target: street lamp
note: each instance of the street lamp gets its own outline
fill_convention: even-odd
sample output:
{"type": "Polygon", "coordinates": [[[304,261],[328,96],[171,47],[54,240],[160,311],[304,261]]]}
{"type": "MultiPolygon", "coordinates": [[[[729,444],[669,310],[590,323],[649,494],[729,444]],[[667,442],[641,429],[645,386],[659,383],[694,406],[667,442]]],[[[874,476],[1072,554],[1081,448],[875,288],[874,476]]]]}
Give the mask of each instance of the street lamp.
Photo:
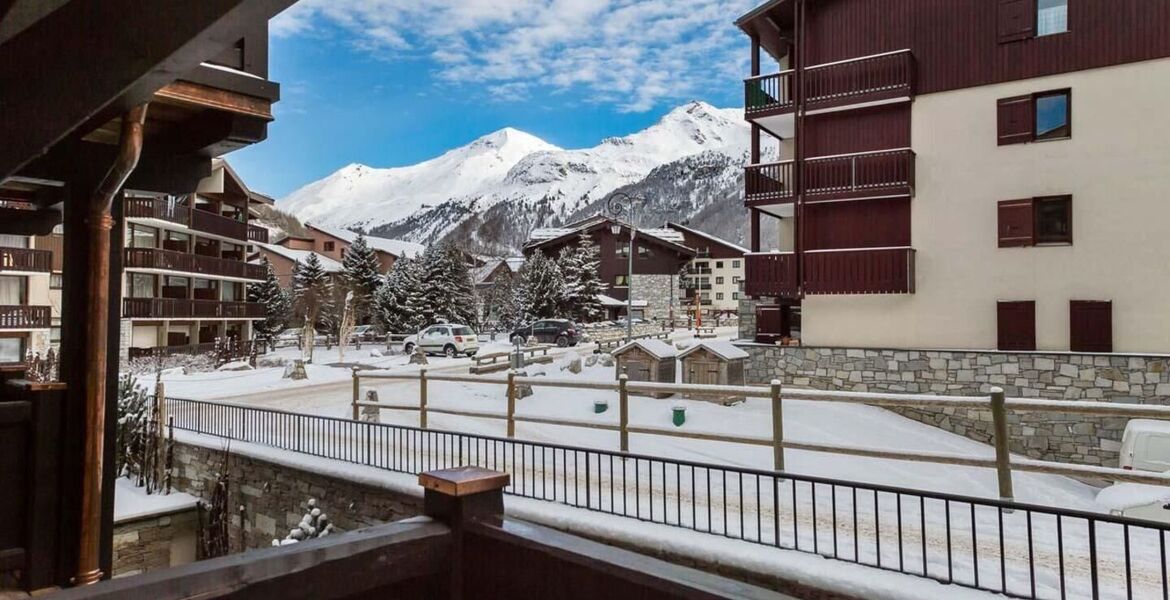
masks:
{"type": "Polygon", "coordinates": [[[645,203],[645,198],[631,196],[623,192],[616,192],[609,197],[606,205],[608,214],[616,221],[611,224],[611,232],[616,236],[620,235],[622,227],[620,220],[623,214],[629,213],[629,230],[627,284],[627,322],[626,327],[627,331],[626,342],[632,341],[632,326],[633,290],[632,286],[634,243],[637,229],[634,225],[632,215],[636,202],[645,203]]]}

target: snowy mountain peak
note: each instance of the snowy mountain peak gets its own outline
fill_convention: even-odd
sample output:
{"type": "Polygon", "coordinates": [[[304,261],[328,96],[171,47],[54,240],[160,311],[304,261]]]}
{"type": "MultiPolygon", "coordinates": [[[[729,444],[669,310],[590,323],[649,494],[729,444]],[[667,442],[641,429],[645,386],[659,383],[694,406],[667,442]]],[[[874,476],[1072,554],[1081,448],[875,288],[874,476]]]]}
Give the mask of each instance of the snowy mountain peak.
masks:
{"type": "Polygon", "coordinates": [[[468,144],[467,149],[500,149],[510,147],[515,147],[529,152],[545,150],[559,150],[559,148],[529,133],[510,127],[505,127],[494,132],[485,135],[468,144]]]}

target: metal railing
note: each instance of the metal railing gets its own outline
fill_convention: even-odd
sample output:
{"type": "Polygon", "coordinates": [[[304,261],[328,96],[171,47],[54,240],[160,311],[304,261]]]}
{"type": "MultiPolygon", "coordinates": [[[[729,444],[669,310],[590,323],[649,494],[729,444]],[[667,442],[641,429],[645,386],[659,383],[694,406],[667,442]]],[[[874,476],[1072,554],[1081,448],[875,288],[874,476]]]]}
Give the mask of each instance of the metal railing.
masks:
{"type": "Polygon", "coordinates": [[[414,475],[427,470],[473,465],[512,474],[507,493],[845,561],[1020,598],[1064,598],[1167,597],[1166,525],[1083,511],[861,483],[775,471],[758,470],[596,449],[361,421],[194,400],[167,399],[167,411],[178,429],[414,475]]]}

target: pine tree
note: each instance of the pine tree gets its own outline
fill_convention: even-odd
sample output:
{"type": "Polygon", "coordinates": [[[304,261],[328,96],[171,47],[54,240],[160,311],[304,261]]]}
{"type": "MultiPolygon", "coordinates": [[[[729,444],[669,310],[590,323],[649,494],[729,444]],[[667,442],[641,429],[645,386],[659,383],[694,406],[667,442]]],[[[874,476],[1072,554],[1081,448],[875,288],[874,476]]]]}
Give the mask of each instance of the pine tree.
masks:
{"type": "Polygon", "coordinates": [[[333,288],[330,276],[324,269],[315,253],[310,253],[304,263],[298,262],[294,265],[292,281],[292,293],[294,309],[297,316],[303,319],[305,329],[302,339],[302,346],[306,360],[311,362],[313,344],[316,328],[324,314],[329,314],[333,304],[333,288]]]}
{"type": "Polygon", "coordinates": [[[373,248],[369,246],[364,235],[360,233],[346,252],[342,260],[343,272],[343,278],[347,292],[353,292],[353,302],[352,309],[356,322],[361,323],[366,321],[371,313],[375,295],[382,283],[382,278],[379,272],[379,264],[376,253],[373,248]]]}
{"type": "Polygon", "coordinates": [[[520,280],[517,302],[523,309],[522,321],[557,317],[564,302],[564,278],[556,261],[536,251],[520,271],[520,280]]]}
{"type": "Polygon", "coordinates": [[[423,303],[421,310],[426,325],[438,322],[452,322],[465,324],[475,327],[478,322],[476,311],[477,302],[475,290],[467,264],[463,259],[462,254],[452,243],[441,243],[429,247],[422,257],[421,284],[423,303]]]}
{"type": "Polygon", "coordinates": [[[416,330],[422,325],[418,307],[421,303],[421,294],[417,259],[402,257],[394,262],[384,277],[381,285],[375,295],[374,302],[374,313],[388,333],[404,333],[416,330]]]}
{"type": "Polygon", "coordinates": [[[254,327],[258,336],[266,338],[270,338],[281,332],[288,322],[291,305],[289,294],[280,285],[272,265],[265,256],[264,263],[266,273],[265,280],[260,283],[248,285],[248,301],[264,304],[265,308],[265,319],[256,323],[254,327]]]}
{"type": "Polygon", "coordinates": [[[599,249],[588,235],[582,233],[576,245],[563,247],[557,258],[557,264],[561,270],[564,281],[562,313],[580,322],[589,322],[599,317],[602,312],[598,296],[603,290],[599,274],[600,260],[599,249]]]}

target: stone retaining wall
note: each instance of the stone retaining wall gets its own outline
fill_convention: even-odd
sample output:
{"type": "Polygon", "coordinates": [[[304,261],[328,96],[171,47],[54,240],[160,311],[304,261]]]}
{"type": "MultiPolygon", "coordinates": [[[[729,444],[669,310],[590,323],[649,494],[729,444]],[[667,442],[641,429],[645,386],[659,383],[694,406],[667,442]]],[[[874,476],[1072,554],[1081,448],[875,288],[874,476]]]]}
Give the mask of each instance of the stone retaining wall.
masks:
{"type": "Polygon", "coordinates": [[[196,535],[198,524],[198,508],[192,507],[183,511],[115,523],[113,538],[113,576],[118,577],[131,575],[191,562],[195,559],[196,535]]]}
{"type": "MultiPolygon", "coordinates": [[[[307,501],[312,497],[338,530],[348,531],[415,516],[422,513],[421,497],[410,496],[328,475],[293,469],[247,456],[232,454],[230,458],[229,508],[243,507],[243,512],[232,515],[229,530],[230,546],[233,551],[271,546],[272,540],[285,537],[307,510],[307,501]]],[[[222,451],[176,442],[174,453],[175,472],[171,478],[175,489],[208,500],[223,459],[222,451]]]]}
{"type": "MultiPolygon", "coordinates": [[[[1105,354],[1042,353],[784,347],[745,343],[741,345],[751,356],[746,375],[749,383],[765,383],[776,377],[788,385],[825,389],[971,395],[987,394],[992,386],[1001,386],[1009,397],[1157,404],[1170,404],[1170,356],[1144,356],[1105,354]]],[[[1036,458],[1110,466],[1117,465],[1119,442],[1128,419],[1057,413],[1008,413],[1013,451],[1036,458]]],[[[993,430],[990,411],[977,409],[901,409],[893,409],[904,416],[983,442],[990,442],[993,430]]]]}

